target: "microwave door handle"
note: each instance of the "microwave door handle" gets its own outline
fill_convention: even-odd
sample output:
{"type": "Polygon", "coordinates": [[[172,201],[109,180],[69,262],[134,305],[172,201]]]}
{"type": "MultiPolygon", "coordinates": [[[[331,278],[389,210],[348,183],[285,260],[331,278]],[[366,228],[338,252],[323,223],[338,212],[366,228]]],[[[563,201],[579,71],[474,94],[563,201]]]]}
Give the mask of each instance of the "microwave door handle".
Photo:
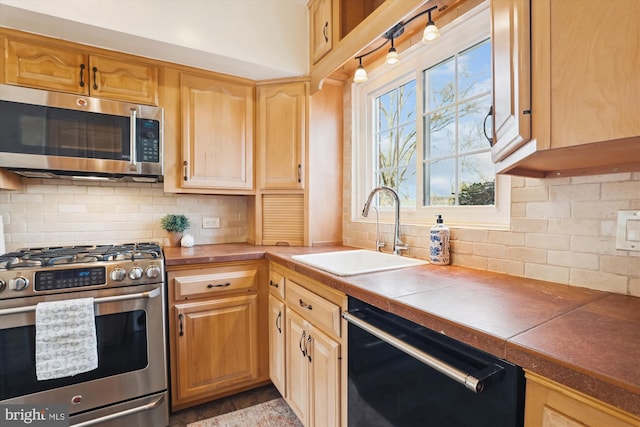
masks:
{"type": "Polygon", "coordinates": [[[137,161],[136,154],[137,156],[136,147],[136,143],[137,131],[136,127],[137,121],[137,110],[132,107],[130,117],[130,164],[129,169],[132,171],[136,171],[137,167],[137,161]]]}

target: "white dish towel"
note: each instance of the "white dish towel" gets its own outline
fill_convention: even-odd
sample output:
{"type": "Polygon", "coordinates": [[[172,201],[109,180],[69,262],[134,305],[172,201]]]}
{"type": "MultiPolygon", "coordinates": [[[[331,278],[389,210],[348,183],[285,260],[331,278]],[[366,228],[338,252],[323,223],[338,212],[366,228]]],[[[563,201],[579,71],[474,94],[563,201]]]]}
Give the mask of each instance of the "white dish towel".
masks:
{"type": "Polygon", "coordinates": [[[94,298],[79,298],[66,300],[37,303],[36,308],[36,337],[35,344],[36,376],[39,381],[70,376],[96,369],[98,365],[97,344],[94,311],[94,298]]]}

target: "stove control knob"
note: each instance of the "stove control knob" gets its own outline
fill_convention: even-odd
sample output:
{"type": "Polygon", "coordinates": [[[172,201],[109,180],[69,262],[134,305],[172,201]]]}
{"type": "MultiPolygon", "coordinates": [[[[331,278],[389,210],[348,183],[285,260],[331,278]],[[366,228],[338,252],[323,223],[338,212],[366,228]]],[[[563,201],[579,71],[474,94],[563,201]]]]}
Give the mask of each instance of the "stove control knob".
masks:
{"type": "Polygon", "coordinates": [[[15,291],[19,291],[23,290],[28,287],[30,281],[26,278],[21,276],[18,276],[13,278],[9,281],[9,289],[11,289],[15,291]]]}
{"type": "Polygon", "coordinates": [[[159,277],[161,273],[161,271],[159,267],[155,265],[152,265],[147,268],[145,273],[147,277],[152,279],[155,278],[159,277]]]}
{"type": "Polygon", "coordinates": [[[114,281],[120,281],[124,280],[126,276],[126,272],[125,269],[118,267],[111,271],[110,276],[110,278],[114,281]]]}
{"type": "Polygon", "coordinates": [[[142,277],[143,273],[143,269],[139,267],[133,267],[129,272],[128,274],[130,279],[135,280],[139,279],[142,277]]]}
{"type": "Polygon", "coordinates": [[[0,292],[1,292],[5,289],[6,285],[6,283],[2,280],[0,280],[0,292]]]}

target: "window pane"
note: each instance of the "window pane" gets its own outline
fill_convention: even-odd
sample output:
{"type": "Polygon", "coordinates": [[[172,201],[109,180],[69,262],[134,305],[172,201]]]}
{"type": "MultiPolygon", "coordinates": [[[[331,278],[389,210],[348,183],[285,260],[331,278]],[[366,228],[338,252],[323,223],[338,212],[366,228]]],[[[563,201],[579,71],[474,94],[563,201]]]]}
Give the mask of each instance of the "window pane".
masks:
{"type": "Polygon", "coordinates": [[[427,89],[426,111],[431,111],[437,108],[451,104],[455,101],[455,63],[453,57],[429,69],[426,74],[425,85],[427,89]]]}
{"type": "Polygon", "coordinates": [[[463,153],[480,150],[484,150],[489,148],[489,144],[484,134],[483,126],[485,118],[491,104],[491,98],[489,95],[481,98],[477,98],[471,101],[463,103],[459,106],[459,117],[458,134],[459,152],[463,153]]]}
{"type": "Polygon", "coordinates": [[[393,113],[396,107],[395,95],[396,91],[395,90],[387,93],[381,96],[376,99],[376,108],[378,112],[378,131],[384,131],[389,129],[394,126],[394,122],[393,113]]]}
{"type": "Polygon", "coordinates": [[[378,161],[377,168],[380,169],[388,168],[393,166],[393,161],[395,154],[396,149],[395,138],[395,130],[384,132],[378,135],[378,145],[377,143],[378,161]]]}
{"type": "Polygon", "coordinates": [[[425,117],[425,137],[429,144],[425,146],[425,157],[431,159],[438,158],[455,154],[455,137],[456,133],[455,128],[455,106],[450,108],[442,109],[430,114],[425,117]]]}
{"type": "Polygon", "coordinates": [[[407,123],[412,123],[415,130],[416,110],[416,81],[413,80],[400,87],[398,108],[399,107],[400,112],[399,117],[399,125],[407,123]]]}
{"type": "Polygon", "coordinates": [[[425,180],[428,179],[428,183],[425,183],[425,189],[429,188],[428,200],[430,205],[451,205],[455,204],[454,191],[456,187],[455,182],[455,171],[456,163],[455,159],[447,159],[430,163],[428,169],[428,173],[425,173],[425,180]]]}
{"type": "Polygon", "coordinates": [[[483,93],[490,93],[492,88],[491,77],[491,46],[488,40],[461,53],[458,59],[458,83],[459,99],[465,99],[483,93]]]}
{"type": "Polygon", "coordinates": [[[397,165],[400,166],[406,165],[411,163],[415,163],[416,159],[415,157],[416,149],[416,127],[414,122],[400,128],[398,138],[398,156],[397,165]]]}
{"type": "Polygon", "coordinates": [[[399,170],[399,184],[397,190],[401,203],[401,207],[416,207],[416,166],[415,162],[406,167],[399,170]]]}
{"type": "Polygon", "coordinates": [[[490,152],[482,153],[459,157],[460,164],[459,169],[460,173],[459,200],[459,205],[490,205],[495,204],[495,181],[494,166],[492,161],[490,152]]]}

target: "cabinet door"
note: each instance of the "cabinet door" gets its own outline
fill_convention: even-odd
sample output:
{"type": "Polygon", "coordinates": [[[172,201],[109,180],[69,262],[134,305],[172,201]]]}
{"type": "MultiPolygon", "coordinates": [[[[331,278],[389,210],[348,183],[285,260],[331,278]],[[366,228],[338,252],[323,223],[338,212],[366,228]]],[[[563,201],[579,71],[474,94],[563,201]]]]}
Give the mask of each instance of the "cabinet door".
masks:
{"type": "Polygon", "coordinates": [[[303,425],[309,426],[309,363],[306,350],[308,337],[307,326],[307,322],[287,307],[285,316],[286,320],[286,354],[287,358],[286,369],[286,388],[287,392],[286,399],[289,405],[299,418],[303,425]]]}
{"type": "Polygon", "coordinates": [[[273,295],[269,295],[269,374],[271,380],[282,396],[286,396],[285,369],[285,348],[286,344],[285,331],[285,307],[283,302],[276,299],[273,295]]]}
{"type": "Polygon", "coordinates": [[[6,39],[6,83],[16,85],[88,95],[89,91],[88,77],[90,72],[87,67],[88,61],[86,55],[68,50],[18,40],[6,39]]]}
{"type": "Polygon", "coordinates": [[[308,82],[295,82],[291,83],[258,86],[258,138],[260,169],[260,189],[304,189],[304,166],[303,161],[307,135],[307,106],[308,82]]]}
{"type": "Polygon", "coordinates": [[[258,377],[258,303],[258,296],[252,295],[223,298],[211,301],[180,304],[175,305],[174,312],[176,329],[173,333],[177,344],[177,396],[179,400],[203,396],[217,389],[252,380],[258,377]]]}
{"type": "Polygon", "coordinates": [[[500,161],[531,138],[531,100],[530,17],[530,0],[492,0],[492,32],[493,82],[493,141],[492,158],[494,162],[500,161]]]}
{"type": "Polygon", "coordinates": [[[309,4],[310,26],[310,39],[311,45],[312,63],[315,64],[332,49],[332,0],[316,0],[309,4]]]}
{"type": "Polygon", "coordinates": [[[631,427],[640,425],[640,419],[630,414],[622,412],[618,409],[547,379],[526,372],[527,377],[525,407],[525,427],[631,427]]]}
{"type": "Polygon", "coordinates": [[[186,188],[195,188],[252,190],[253,184],[253,86],[246,84],[187,74],[181,74],[180,79],[182,122],[182,134],[184,175],[182,185],[186,188]]]}
{"type": "Polygon", "coordinates": [[[153,66],[98,56],[90,56],[90,92],[92,96],[107,98],[130,102],[154,105],[158,105],[158,68],[153,66]]]}
{"type": "Polygon", "coordinates": [[[311,339],[308,343],[307,350],[311,368],[310,387],[311,412],[312,426],[317,427],[331,427],[340,425],[340,365],[339,361],[340,355],[340,344],[315,328],[310,333],[311,339]]]}

